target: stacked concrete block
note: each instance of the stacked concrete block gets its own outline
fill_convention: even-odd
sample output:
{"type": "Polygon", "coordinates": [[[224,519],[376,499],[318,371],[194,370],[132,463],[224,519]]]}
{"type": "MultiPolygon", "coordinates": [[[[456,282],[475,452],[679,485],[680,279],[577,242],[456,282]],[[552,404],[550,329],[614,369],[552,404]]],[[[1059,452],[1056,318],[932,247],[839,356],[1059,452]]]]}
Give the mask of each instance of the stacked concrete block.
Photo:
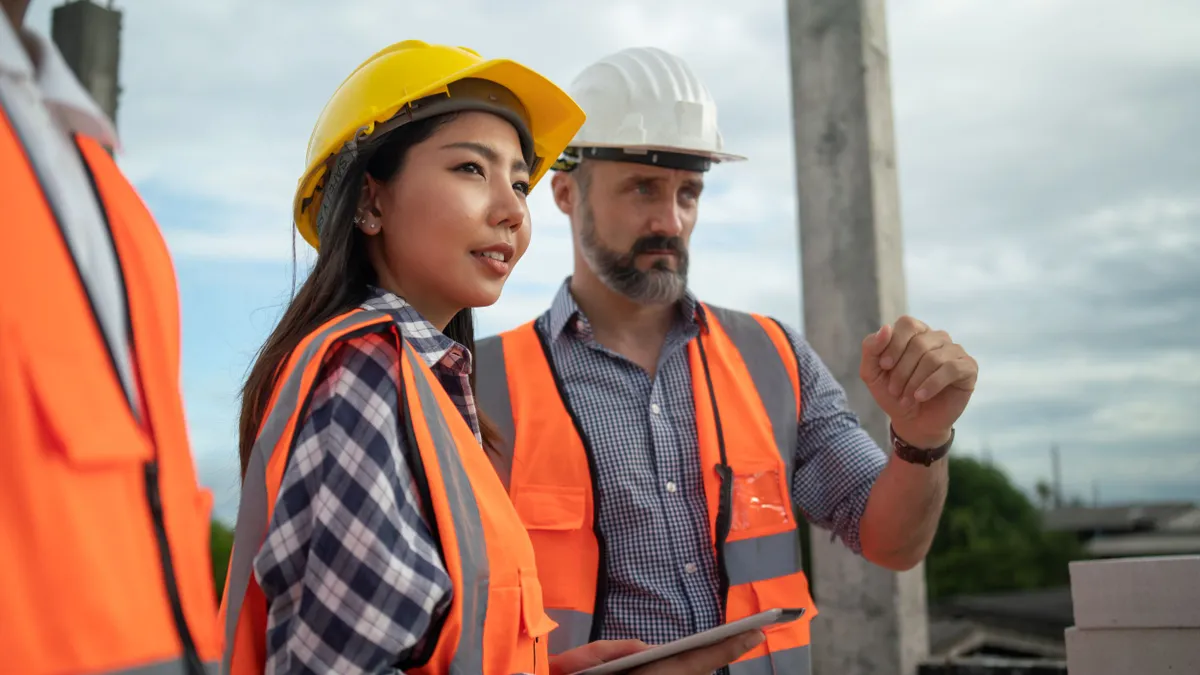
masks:
{"type": "Polygon", "coordinates": [[[1071,562],[1070,573],[1075,625],[1066,631],[1068,675],[1200,675],[1200,556],[1171,556],[1071,562]]]}

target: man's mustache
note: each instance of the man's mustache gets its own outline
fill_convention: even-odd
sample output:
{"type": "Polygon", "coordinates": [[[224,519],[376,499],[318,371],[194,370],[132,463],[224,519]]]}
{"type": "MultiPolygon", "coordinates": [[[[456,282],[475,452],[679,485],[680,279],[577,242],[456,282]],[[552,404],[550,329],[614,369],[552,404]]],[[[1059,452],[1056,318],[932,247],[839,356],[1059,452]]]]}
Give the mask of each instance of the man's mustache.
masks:
{"type": "Polygon", "coordinates": [[[683,240],[678,237],[672,237],[655,235],[641,238],[635,242],[628,255],[630,259],[645,253],[668,251],[674,253],[681,258],[686,257],[686,249],[683,240]]]}

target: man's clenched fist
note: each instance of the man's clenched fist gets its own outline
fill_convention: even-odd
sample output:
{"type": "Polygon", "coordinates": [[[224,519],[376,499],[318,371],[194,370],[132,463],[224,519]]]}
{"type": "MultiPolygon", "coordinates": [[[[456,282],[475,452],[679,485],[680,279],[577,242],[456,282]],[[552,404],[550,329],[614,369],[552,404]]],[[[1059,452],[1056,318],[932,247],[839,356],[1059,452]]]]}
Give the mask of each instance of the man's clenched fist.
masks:
{"type": "Polygon", "coordinates": [[[952,428],[965,409],[976,384],[978,372],[978,363],[944,331],[935,331],[921,321],[904,315],[892,325],[886,325],[863,340],[860,376],[867,385],[880,408],[889,415],[897,435],[911,445],[922,448],[935,448],[949,440],[952,428]]]}

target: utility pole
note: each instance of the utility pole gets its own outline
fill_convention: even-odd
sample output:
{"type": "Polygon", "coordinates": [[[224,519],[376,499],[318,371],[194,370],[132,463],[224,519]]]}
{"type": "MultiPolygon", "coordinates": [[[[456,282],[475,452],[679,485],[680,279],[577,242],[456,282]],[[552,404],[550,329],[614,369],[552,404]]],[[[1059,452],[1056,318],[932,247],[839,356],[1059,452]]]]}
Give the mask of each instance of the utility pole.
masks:
{"type": "MultiPolygon", "coordinates": [[[[788,15],[804,313],[806,337],[847,392],[850,403],[866,429],[881,446],[888,449],[888,420],[858,376],[862,339],[907,311],[884,0],[787,0],[788,15]]],[[[913,675],[929,648],[924,565],[900,575],[869,563],[818,532],[811,537],[818,615],[811,626],[815,675],[913,675]]]]}
{"type": "Polygon", "coordinates": [[[61,52],[67,64],[115,126],[119,98],[121,91],[119,81],[120,41],[122,13],[114,8],[111,0],[105,7],[87,0],[73,0],[55,8],[52,12],[51,32],[53,41],[61,52]]]}

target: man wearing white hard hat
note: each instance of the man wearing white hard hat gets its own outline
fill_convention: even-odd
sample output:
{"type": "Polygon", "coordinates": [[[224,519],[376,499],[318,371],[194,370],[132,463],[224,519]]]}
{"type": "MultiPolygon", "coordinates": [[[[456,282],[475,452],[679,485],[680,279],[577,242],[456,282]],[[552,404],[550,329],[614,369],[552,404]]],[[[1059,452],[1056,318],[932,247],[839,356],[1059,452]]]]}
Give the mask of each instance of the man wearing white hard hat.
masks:
{"type": "Polygon", "coordinates": [[[702,303],[688,291],[688,241],[696,225],[706,172],[715,164],[745,159],[725,151],[714,101],[705,85],[682,59],[656,48],[630,48],[608,56],[585,68],[568,90],[589,117],[558,163],[553,181],[555,202],[571,221],[575,250],[574,274],[565,280],[549,310],[529,323],[476,345],[480,405],[497,429],[495,464],[534,542],[546,608],[558,624],[549,641],[552,654],[599,638],[636,638],[659,644],[779,606],[805,608],[802,618],[767,630],[767,641],[729,666],[730,673],[809,673],[809,623],[817,614],[801,564],[801,518],[835,533],[850,549],[889,569],[908,570],[926,556],[948,487],[945,455],[976,380],[977,364],[949,336],[907,316],[863,339],[861,375],[894,424],[890,458],[859,425],[841,387],[799,333],[773,319],[702,303]]]}

